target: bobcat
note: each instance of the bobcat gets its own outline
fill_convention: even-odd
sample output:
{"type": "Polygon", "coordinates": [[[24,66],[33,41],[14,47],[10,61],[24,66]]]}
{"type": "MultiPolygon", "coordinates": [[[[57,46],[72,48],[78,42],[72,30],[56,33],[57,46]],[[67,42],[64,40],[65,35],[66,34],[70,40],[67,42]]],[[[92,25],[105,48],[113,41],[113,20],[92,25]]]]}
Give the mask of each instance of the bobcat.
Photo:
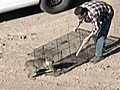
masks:
{"type": "Polygon", "coordinates": [[[47,72],[54,71],[53,64],[54,63],[53,59],[43,58],[37,58],[39,59],[34,59],[26,61],[25,65],[25,69],[24,70],[26,71],[28,79],[29,78],[35,80],[36,79],[35,76],[37,75],[37,71],[41,70],[42,69],[48,69],[44,72],[47,72]]]}

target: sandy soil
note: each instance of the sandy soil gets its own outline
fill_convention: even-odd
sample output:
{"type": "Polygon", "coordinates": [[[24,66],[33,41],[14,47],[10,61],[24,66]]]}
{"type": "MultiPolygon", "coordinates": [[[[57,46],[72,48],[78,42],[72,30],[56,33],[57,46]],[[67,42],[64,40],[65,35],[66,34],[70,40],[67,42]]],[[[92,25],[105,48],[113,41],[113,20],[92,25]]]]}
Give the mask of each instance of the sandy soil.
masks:
{"type": "MultiPolygon", "coordinates": [[[[73,11],[74,9],[67,11],[55,15],[51,15],[46,13],[38,13],[31,15],[26,16],[19,18],[6,21],[0,23],[0,42],[1,46],[0,48],[2,52],[0,60],[0,90],[120,90],[120,52],[115,53],[108,57],[104,60],[96,64],[87,63],[80,66],[65,74],[61,75],[57,77],[46,76],[44,75],[38,77],[35,81],[33,80],[28,79],[24,71],[23,72],[24,67],[24,63],[29,59],[32,58],[27,55],[27,54],[31,52],[36,48],[46,43],[63,35],[71,31],[73,27],[77,24],[77,20],[75,16],[73,15],[73,11]]],[[[119,36],[120,35],[118,31],[120,24],[119,19],[120,21],[120,17],[116,17],[119,15],[119,10],[117,10],[120,4],[120,0],[116,0],[116,3],[113,3],[112,0],[106,0],[109,2],[114,6],[116,12],[115,17],[113,21],[114,22],[112,26],[111,33],[112,34],[119,36]]],[[[88,29],[91,26],[87,26],[88,29]]]]}

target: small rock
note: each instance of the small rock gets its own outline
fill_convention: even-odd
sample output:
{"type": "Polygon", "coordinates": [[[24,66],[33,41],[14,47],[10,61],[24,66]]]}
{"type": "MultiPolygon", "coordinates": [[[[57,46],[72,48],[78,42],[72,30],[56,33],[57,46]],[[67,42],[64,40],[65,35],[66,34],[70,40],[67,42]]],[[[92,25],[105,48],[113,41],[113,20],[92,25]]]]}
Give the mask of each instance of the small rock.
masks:
{"type": "Polygon", "coordinates": [[[108,65],[107,64],[106,68],[110,68],[112,66],[108,65]]]}
{"type": "Polygon", "coordinates": [[[2,46],[5,46],[7,44],[3,43],[2,46]]]}
{"type": "Polygon", "coordinates": [[[87,71],[87,68],[85,68],[84,71],[87,71]]]}
{"type": "Polygon", "coordinates": [[[21,37],[20,35],[20,39],[23,39],[22,35],[21,37]]]}
{"type": "Polygon", "coordinates": [[[26,37],[28,36],[24,36],[24,39],[28,38],[26,37]]]}
{"type": "Polygon", "coordinates": [[[120,90],[118,87],[117,90],[120,90]]]}
{"type": "Polygon", "coordinates": [[[3,70],[0,70],[0,72],[3,72],[3,70]]]}
{"type": "Polygon", "coordinates": [[[31,33],[31,35],[37,35],[37,33],[31,33]]]}
{"type": "Polygon", "coordinates": [[[58,82],[56,85],[59,86],[58,82]]]}

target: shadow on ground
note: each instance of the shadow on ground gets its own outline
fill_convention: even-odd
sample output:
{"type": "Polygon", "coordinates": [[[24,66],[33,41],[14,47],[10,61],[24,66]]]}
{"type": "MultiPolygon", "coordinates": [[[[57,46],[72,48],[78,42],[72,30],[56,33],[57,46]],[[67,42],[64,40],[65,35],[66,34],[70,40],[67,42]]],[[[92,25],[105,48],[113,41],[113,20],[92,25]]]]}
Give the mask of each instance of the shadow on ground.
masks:
{"type": "Polygon", "coordinates": [[[28,7],[16,10],[12,11],[6,13],[0,14],[0,22],[7,21],[14,19],[23,17],[28,16],[34,14],[40,13],[43,11],[40,10],[38,5],[33,6],[29,7],[28,7]]]}
{"type": "MultiPolygon", "coordinates": [[[[112,39],[110,39],[108,37],[108,45],[106,45],[106,46],[105,49],[106,47],[106,52],[104,56],[107,57],[108,57],[119,52],[120,52],[120,38],[112,36],[110,36],[110,38],[112,37],[112,39]],[[114,41],[113,39],[114,37],[114,41]],[[111,44],[111,42],[112,42],[112,43],[111,44]]],[[[62,73],[66,73],[79,66],[85,64],[83,63],[87,63],[90,61],[88,60],[84,61],[75,63],[65,63],[64,65],[64,63],[57,66],[57,68],[60,68],[64,70],[58,75],[64,74],[62,73]],[[67,66],[67,64],[68,64],[68,65],[67,66]]],[[[91,47],[90,46],[90,44],[87,48],[86,46],[86,49],[91,47]]],[[[91,52],[92,52],[92,51],[91,50],[91,52]]],[[[59,73],[59,72],[58,71],[58,73],[59,73]]]]}
{"type": "Polygon", "coordinates": [[[105,55],[103,56],[108,57],[119,52],[120,52],[120,38],[118,38],[118,40],[110,44],[105,47],[107,51],[105,55]]]}
{"type": "MultiPolygon", "coordinates": [[[[120,38],[116,38],[115,36],[114,38],[116,38],[117,40],[116,41],[113,41],[113,43],[110,44],[110,43],[106,46],[106,49],[107,51],[106,50],[105,57],[108,57],[114,54],[116,54],[116,53],[120,52],[120,38]]],[[[68,67],[66,67],[66,65],[64,66],[63,64],[61,67],[63,68],[68,68],[66,69],[62,72],[61,75],[62,73],[66,73],[77,67],[77,66],[79,66],[90,61],[89,60],[86,60],[86,62],[80,63],[79,62],[75,64],[69,64],[68,67]]],[[[113,37],[113,36],[110,36],[110,37],[113,37]]],[[[88,49],[89,47],[87,47],[88,49]]],[[[111,40],[112,41],[112,40],[111,40]]]]}
{"type": "MultiPolygon", "coordinates": [[[[14,19],[23,17],[35,14],[44,12],[40,9],[39,5],[35,5],[35,6],[28,7],[16,10],[1,14],[0,15],[0,22],[7,21],[14,19]]],[[[71,9],[81,4],[86,1],[91,1],[89,0],[72,0],[70,5],[69,6],[67,10],[64,11],[66,11],[71,9]]]]}
{"type": "MultiPolygon", "coordinates": [[[[83,37],[87,36],[90,32],[89,32],[86,30],[81,29],[76,32],[71,32],[62,36],[61,37],[54,40],[50,42],[49,42],[46,44],[35,49],[34,50],[33,52],[28,55],[35,57],[36,58],[38,58],[48,56],[50,52],[50,56],[54,56],[54,61],[55,61],[53,65],[55,69],[55,72],[47,73],[44,74],[55,76],[58,76],[62,74],[66,73],[70,71],[78,66],[83,65],[85,63],[89,62],[89,60],[91,60],[94,56],[95,50],[95,46],[93,40],[90,40],[89,44],[84,47],[81,51],[77,57],[76,58],[76,53],[78,49],[81,44],[81,42],[82,42],[80,38],[83,37]],[[84,34],[86,36],[81,36],[84,34]],[[76,45],[78,46],[75,46],[76,45]]],[[[113,36],[109,36],[106,41],[106,44],[104,56],[107,57],[111,55],[119,52],[120,50],[120,38],[118,37],[113,36]]],[[[40,74],[41,76],[41,71],[39,72],[40,74]]]]}
{"type": "Polygon", "coordinates": [[[71,3],[69,9],[75,8],[75,7],[80,5],[85,2],[90,1],[92,0],[71,0],[71,3]]]}

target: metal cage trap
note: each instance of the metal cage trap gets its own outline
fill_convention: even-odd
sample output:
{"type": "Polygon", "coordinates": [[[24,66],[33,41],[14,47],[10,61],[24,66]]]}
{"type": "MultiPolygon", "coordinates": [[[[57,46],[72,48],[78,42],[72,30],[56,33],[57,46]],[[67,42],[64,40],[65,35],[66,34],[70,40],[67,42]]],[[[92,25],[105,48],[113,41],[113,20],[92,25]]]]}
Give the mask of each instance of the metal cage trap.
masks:
{"type": "MultiPolygon", "coordinates": [[[[63,73],[65,73],[69,71],[77,66],[89,61],[94,55],[95,50],[95,46],[93,40],[91,39],[89,43],[83,47],[82,51],[81,51],[77,57],[75,55],[82,42],[82,41],[85,37],[89,35],[90,32],[86,30],[81,29],[79,30],[75,31],[77,32],[71,31],[73,32],[67,33],[67,34],[52,41],[47,43],[48,44],[43,45],[38,48],[34,49],[34,52],[30,53],[29,55],[35,58],[47,58],[45,57],[51,58],[53,59],[55,63],[54,64],[55,68],[61,71],[59,73],[60,74],[56,74],[59,75],[63,73]]],[[[107,40],[107,44],[108,46],[111,42],[114,43],[112,42],[116,40],[107,40]]],[[[58,73],[57,70],[56,71],[55,73],[58,73]]]]}

